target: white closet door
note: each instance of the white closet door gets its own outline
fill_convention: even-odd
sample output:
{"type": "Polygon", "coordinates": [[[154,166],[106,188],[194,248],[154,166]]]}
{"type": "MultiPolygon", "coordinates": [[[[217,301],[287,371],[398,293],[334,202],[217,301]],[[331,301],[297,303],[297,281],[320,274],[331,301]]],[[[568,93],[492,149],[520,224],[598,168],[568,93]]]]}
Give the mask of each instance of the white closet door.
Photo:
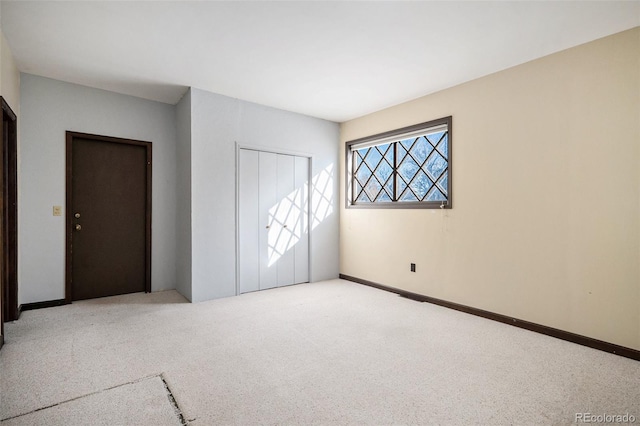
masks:
{"type": "Polygon", "coordinates": [[[255,151],[240,149],[239,166],[239,253],[240,258],[239,271],[239,291],[242,293],[259,290],[260,268],[259,229],[259,153],[255,151]]]}
{"type": "Polygon", "coordinates": [[[296,208],[294,204],[295,176],[294,171],[295,157],[288,155],[283,155],[277,154],[277,202],[273,210],[273,214],[275,218],[275,223],[273,230],[275,234],[274,238],[276,242],[275,247],[275,255],[277,262],[277,282],[278,286],[284,286],[294,284],[294,268],[295,264],[294,249],[295,242],[294,237],[296,213],[296,208]]]}
{"type": "Polygon", "coordinates": [[[294,270],[294,283],[303,283],[309,281],[309,225],[308,221],[309,209],[309,159],[304,157],[295,157],[295,192],[294,203],[296,207],[296,213],[294,229],[294,235],[296,242],[294,248],[295,263],[294,270]]]}
{"type": "Polygon", "coordinates": [[[272,288],[277,286],[277,270],[278,260],[276,252],[276,246],[279,229],[275,220],[274,209],[277,204],[277,154],[263,152],[259,152],[259,240],[260,262],[259,270],[260,274],[259,287],[260,290],[272,288]]]}
{"type": "Polygon", "coordinates": [[[309,207],[309,158],[244,149],[240,149],[239,154],[238,214],[239,238],[239,292],[243,293],[300,283],[309,282],[309,225],[308,221],[309,207]]]}

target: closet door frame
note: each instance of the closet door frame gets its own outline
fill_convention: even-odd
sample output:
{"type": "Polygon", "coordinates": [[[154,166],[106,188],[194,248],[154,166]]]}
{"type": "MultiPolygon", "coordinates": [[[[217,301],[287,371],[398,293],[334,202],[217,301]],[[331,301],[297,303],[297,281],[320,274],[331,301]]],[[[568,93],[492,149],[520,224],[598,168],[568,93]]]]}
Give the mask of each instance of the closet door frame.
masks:
{"type": "Polygon", "coordinates": [[[240,217],[240,150],[244,149],[268,153],[294,156],[308,159],[308,174],[307,178],[308,186],[308,211],[307,215],[308,231],[308,277],[310,283],[312,278],[312,225],[312,200],[313,192],[312,187],[313,165],[313,154],[302,152],[286,150],[265,146],[244,144],[236,141],[235,194],[235,223],[236,239],[235,243],[236,263],[236,275],[235,279],[236,295],[240,295],[240,217]]]}

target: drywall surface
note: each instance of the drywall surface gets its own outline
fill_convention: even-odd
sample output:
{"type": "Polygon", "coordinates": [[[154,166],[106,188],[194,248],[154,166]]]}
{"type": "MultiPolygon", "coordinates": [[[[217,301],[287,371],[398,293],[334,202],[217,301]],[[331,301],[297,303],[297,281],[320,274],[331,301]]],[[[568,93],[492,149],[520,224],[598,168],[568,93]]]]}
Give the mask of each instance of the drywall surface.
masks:
{"type": "Polygon", "coordinates": [[[257,146],[274,150],[312,154],[312,209],[313,215],[311,237],[311,282],[338,277],[339,254],[338,176],[337,170],[339,131],[338,124],[234,99],[192,88],[191,93],[191,150],[192,266],[192,301],[200,301],[236,294],[236,143],[246,146],[257,146]]]}
{"type": "Polygon", "coordinates": [[[152,221],[152,290],[157,291],[175,288],[176,272],[175,266],[176,214],[176,134],[174,106],[26,74],[21,74],[21,116],[19,122],[21,133],[20,148],[19,193],[19,294],[20,304],[65,298],[65,216],[52,217],[52,205],[65,206],[65,134],[66,130],[153,142],[152,221]]]}
{"type": "Polygon", "coordinates": [[[20,110],[20,74],[17,68],[10,48],[4,35],[0,32],[0,94],[10,106],[15,114],[19,116],[20,110]]]}
{"type": "MultiPolygon", "coordinates": [[[[342,124],[341,131],[342,142],[450,115],[453,119],[453,208],[449,210],[341,209],[341,273],[382,284],[518,318],[640,350],[640,28],[635,28],[342,124]],[[417,272],[410,273],[409,262],[417,263],[417,272]]],[[[344,171],[341,165],[341,202],[344,209],[344,171]]]]}
{"type": "Polygon", "coordinates": [[[176,262],[176,288],[187,300],[192,300],[191,276],[192,240],[191,235],[192,231],[191,220],[191,94],[189,89],[176,106],[176,127],[177,133],[176,156],[176,262]]]}

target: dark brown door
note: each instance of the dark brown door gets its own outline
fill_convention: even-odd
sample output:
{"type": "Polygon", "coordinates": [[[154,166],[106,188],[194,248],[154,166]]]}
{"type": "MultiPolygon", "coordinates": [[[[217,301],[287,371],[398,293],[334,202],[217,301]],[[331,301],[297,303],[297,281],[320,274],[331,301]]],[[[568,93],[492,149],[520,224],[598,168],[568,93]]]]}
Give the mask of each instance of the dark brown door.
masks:
{"type": "MultiPolygon", "coordinates": [[[[6,238],[4,223],[4,206],[5,192],[3,187],[0,191],[0,348],[4,342],[4,331],[5,313],[6,309],[4,306],[6,302],[6,296],[4,296],[7,287],[7,283],[5,277],[5,254],[4,249],[6,238]]],[[[8,122],[3,111],[0,111],[2,121],[0,123],[0,132],[2,136],[2,149],[0,149],[0,176],[4,176],[4,148],[8,143],[8,122]]]]}
{"type": "MultiPolygon", "coordinates": [[[[0,97],[1,114],[0,129],[0,134],[2,138],[2,145],[0,151],[0,232],[1,236],[0,253],[0,334],[3,334],[2,321],[14,321],[19,318],[17,284],[17,118],[3,97],[0,97]]],[[[0,347],[2,340],[0,336],[0,347]]]]}
{"type": "Polygon", "coordinates": [[[67,233],[70,251],[70,284],[67,278],[67,299],[81,300],[137,292],[150,291],[150,215],[151,143],[126,140],[67,132],[67,154],[70,164],[68,168],[67,233]]]}

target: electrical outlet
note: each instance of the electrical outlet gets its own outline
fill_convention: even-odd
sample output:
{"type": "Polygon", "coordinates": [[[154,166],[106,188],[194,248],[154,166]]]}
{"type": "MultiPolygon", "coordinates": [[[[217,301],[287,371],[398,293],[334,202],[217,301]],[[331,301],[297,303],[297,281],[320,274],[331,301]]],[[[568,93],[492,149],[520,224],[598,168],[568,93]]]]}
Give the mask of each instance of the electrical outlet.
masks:
{"type": "Polygon", "coordinates": [[[62,207],[60,206],[53,206],[53,216],[61,216],[62,214],[62,207]]]}
{"type": "Polygon", "coordinates": [[[416,272],[416,265],[415,263],[411,263],[410,266],[411,273],[412,272],[416,272]]]}

